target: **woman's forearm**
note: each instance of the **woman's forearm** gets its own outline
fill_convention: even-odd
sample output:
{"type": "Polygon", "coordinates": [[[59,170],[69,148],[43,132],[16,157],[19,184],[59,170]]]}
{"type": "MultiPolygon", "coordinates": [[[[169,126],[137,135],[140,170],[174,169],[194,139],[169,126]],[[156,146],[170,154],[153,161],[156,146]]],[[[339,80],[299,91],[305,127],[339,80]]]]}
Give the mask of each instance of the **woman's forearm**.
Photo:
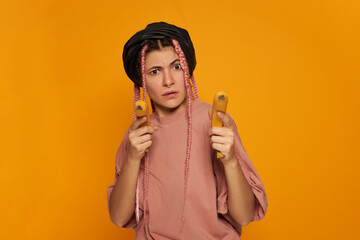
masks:
{"type": "Polygon", "coordinates": [[[120,227],[124,226],[131,218],[133,214],[135,207],[135,198],[137,179],[139,173],[139,169],[141,160],[133,160],[126,157],[121,170],[109,199],[109,203],[110,217],[112,222],[116,225],[120,227]]]}
{"type": "Polygon", "coordinates": [[[238,161],[235,156],[232,160],[227,162],[224,166],[227,184],[228,186],[228,206],[229,212],[232,218],[239,224],[243,226],[247,225],[253,218],[255,202],[255,197],[252,191],[251,187],[247,181],[244,174],[238,161]]]}

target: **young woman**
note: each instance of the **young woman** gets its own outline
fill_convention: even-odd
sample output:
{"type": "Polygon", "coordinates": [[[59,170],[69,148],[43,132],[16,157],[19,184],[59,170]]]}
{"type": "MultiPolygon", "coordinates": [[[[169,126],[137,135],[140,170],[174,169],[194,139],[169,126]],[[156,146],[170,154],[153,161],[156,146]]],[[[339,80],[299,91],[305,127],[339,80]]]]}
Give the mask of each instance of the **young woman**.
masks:
{"type": "Polygon", "coordinates": [[[261,180],[242,145],[235,123],[228,114],[217,113],[223,124],[223,128],[211,127],[210,113],[212,106],[199,100],[193,72],[196,64],[195,52],[187,30],[162,22],[150,24],[143,30],[136,33],[124,46],[123,60],[126,73],[134,83],[134,102],[140,99],[139,87],[143,87],[143,100],[148,93],[152,104],[153,113],[150,117],[150,126],[139,127],[146,121],[146,117],[135,119],[125,135],[116,155],[116,165],[115,182],[108,187],[108,204],[111,221],[119,227],[134,228],[139,239],[238,239],[241,234],[241,227],[252,221],[263,219],[267,208],[267,197],[261,180]],[[215,158],[217,150],[225,156],[219,159],[215,158]]]}

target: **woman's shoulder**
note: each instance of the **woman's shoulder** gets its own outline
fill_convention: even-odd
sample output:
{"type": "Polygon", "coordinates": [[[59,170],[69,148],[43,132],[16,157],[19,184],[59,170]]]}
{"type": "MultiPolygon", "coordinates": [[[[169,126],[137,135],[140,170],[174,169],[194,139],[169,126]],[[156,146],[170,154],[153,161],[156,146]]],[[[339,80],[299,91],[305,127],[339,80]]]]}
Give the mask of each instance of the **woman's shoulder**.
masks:
{"type": "Polygon", "coordinates": [[[212,107],[212,105],[197,98],[197,99],[194,100],[193,105],[193,112],[201,113],[204,114],[204,113],[208,114],[209,111],[212,107]]]}
{"type": "Polygon", "coordinates": [[[192,112],[193,119],[197,122],[202,123],[202,125],[206,125],[207,126],[209,125],[211,121],[210,120],[212,105],[208,103],[204,102],[199,99],[195,99],[193,103],[192,112]]]}

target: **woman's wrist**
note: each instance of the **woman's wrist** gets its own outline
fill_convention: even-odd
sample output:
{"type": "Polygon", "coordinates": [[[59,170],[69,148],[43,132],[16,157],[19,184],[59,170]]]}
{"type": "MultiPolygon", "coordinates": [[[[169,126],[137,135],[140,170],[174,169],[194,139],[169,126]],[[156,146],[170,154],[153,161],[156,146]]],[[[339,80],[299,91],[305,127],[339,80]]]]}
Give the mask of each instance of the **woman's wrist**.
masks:
{"type": "Polygon", "coordinates": [[[239,166],[238,160],[237,159],[235,155],[233,157],[228,160],[224,161],[223,162],[223,163],[225,170],[228,169],[232,169],[239,166]]]}
{"type": "Polygon", "coordinates": [[[136,165],[134,166],[140,165],[141,159],[142,159],[141,157],[137,157],[130,154],[127,154],[125,161],[129,164],[132,165],[136,165]]]}

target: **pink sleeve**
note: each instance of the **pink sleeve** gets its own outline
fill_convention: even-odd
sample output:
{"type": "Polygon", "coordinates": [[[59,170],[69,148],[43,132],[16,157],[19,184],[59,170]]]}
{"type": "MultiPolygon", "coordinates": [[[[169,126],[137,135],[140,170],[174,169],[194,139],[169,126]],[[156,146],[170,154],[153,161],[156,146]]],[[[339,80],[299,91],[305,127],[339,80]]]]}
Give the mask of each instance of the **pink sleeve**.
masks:
{"type": "MultiPolygon", "coordinates": [[[[112,192],[116,182],[121,170],[122,166],[126,153],[128,138],[128,132],[126,132],[124,136],[123,140],[118,149],[117,152],[115,160],[115,178],[114,183],[108,186],[107,189],[107,197],[108,209],[110,213],[109,204],[110,200],[110,196],[112,192]]],[[[135,211],[133,215],[131,218],[128,223],[123,226],[125,228],[135,228],[137,224],[136,222],[135,211]]],[[[140,210],[140,217],[142,216],[142,212],[140,210]]]]}
{"type": "MultiPolygon", "coordinates": [[[[235,136],[235,140],[234,144],[236,156],[238,160],[244,174],[256,198],[253,221],[261,220],[265,215],[268,204],[267,198],[263,184],[254,166],[248,156],[243,146],[239,135],[237,129],[235,122],[231,119],[234,128],[235,136]]],[[[216,177],[217,185],[217,190],[218,194],[217,198],[218,208],[218,213],[222,214],[239,232],[241,232],[241,228],[231,217],[228,213],[228,206],[227,204],[228,192],[225,175],[224,174],[224,167],[220,161],[214,161],[214,172],[216,177]]]]}

